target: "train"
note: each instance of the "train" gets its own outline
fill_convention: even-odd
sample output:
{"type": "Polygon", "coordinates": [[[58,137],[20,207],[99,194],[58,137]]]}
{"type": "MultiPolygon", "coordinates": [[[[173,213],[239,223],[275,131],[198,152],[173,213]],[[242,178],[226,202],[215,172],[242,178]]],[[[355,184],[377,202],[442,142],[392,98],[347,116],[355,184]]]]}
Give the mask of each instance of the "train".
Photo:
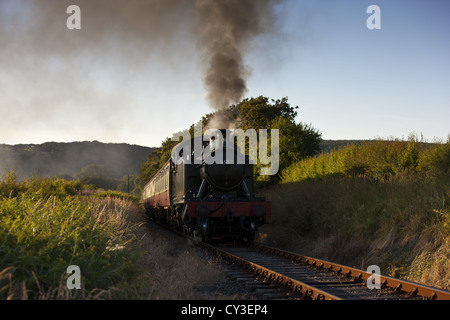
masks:
{"type": "MultiPolygon", "coordinates": [[[[192,150],[189,156],[185,154],[183,159],[193,159],[197,156],[197,161],[178,161],[172,156],[150,180],[144,187],[142,196],[145,209],[150,218],[168,225],[185,233],[200,237],[202,241],[207,242],[214,240],[242,240],[250,243],[254,241],[259,228],[266,223],[271,214],[271,203],[263,197],[255,197],[254,192],[254,165],[249,159],[239,148],[233,139],[226,139],[227,130],[217,130],[222,137],[214,136],[209,139],[201,139],[201,153],[196,153],[194,138],[186,142],[192,146],[186,150],[192,150]],[[211,161],[211,157],[216,155],[221,157],[211,161]],[[231,153],[233,159],[228,159],[231,153]]],[[[181,155],[184,149],[180,150],[181,155]]]]}

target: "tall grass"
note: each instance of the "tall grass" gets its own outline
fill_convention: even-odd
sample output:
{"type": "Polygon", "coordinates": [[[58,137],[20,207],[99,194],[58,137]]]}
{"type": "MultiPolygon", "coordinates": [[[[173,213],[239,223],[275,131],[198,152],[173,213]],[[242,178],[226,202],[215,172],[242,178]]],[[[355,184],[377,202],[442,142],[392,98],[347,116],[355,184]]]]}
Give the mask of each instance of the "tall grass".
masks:
{"type": "Polygon", "coordinates": [[[431,145],[422,144],[416,141],[378,141],[358,146],[354,145],[295,164],[283,172],[283,183],[265,191],[265,195],[273,204],[273,213],[270,224],[261,229],[263,241],[287,248],[301,253],[363,268],[371,264],[380,265],[383,273],[433,285],[450,290],[449,253],[450,249],[450,143],[431,145]]]}
{"type": "Polygon", "coordinates": [[[429,144],[423,143],[412,137],[409,141],[402,141],[398,140],[386,141],[381,140],[373,142],[364,143],[360,145],[350,145],[335,151],[302,161],[295,163],[282,172],[282,182],[285,183],[321,178],[329,176],[356,176],[360,175],[379,180],[389,178],[396,174],[415,173],[429,173],[437,170],[445,172],[450,169],[450,142],[443,144],[429,144]]]}
{"type": "Polygon", "coordinates": [[[115,191],[94,192],[77,181],[67,181],[62,179],[36,178],[19,182],[13,172],[0,178],[0,299],[205,299],[209,299],[210,289],[203,293],[199,288],[217,280],[223,280],[219,271],[211,264],[206,264],[195,249],[185,243],[173,243],[174,239],[159,238],[158,233],[148,229],[141,215],[143,211],[135,197],[115,191]],[[69,275],[66,271],[69,265],[78,265],[81,271],[81,289],[68,289],[66,282],[69,275]]]}
{"type": "Polygon", "coordinates": [[[79,183],[60,179],[35,179],[19,183],[11,172],[2,179],[0,186],[0,273],[0,298],[29,298],[33,299],[55,297],[73,297],[65,288],[66,270],[69,265],[76,265],[80,266],[83,289],[75,294],[83,299],[94,293],[93,297],[99,298],[99,294],[115,295],[112,289],[122,283],[131,281],[137,276],[136,261],[139,257],[138,251],[130,249],[137,224],[128,218],[133,209],[134,203],[109,197],[104,199],[87,197],[75,196],[79,183]]]}

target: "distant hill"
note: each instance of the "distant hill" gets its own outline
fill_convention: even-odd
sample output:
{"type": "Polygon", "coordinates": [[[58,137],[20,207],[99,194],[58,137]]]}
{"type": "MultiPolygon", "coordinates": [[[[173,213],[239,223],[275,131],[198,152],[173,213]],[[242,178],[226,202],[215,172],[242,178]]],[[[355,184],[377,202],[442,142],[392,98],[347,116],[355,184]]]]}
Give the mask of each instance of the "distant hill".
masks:
{"type": "Polygon", "coordinates": [[[89,165],[96,165],[101,166],[108,177],[115,179],[120,178],[126,175],[139,173],[140,167],[145,161],[148,154],[152,152],[155,148],[143,147],[138,145],[103,143],[97,141],[89,142],[85,141],[83,142],[60,143],[54,142],[49,142],[41,144],[28,144],[10,145],[0,144],[0,175],[2,175],[8,170],[15,170],[16,175],[22,179],[30,177],[34,175],[55,177],[53,176],[74,177],[79,175],[83,168],[89,165]]]}

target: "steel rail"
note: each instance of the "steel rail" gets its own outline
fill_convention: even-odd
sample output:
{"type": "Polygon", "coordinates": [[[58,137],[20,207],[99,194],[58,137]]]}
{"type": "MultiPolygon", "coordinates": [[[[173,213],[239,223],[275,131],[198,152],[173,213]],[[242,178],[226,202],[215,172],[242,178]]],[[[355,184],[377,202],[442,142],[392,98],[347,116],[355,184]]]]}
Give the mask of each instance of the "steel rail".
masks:
{"type": "MultiPolygon", "coordinates": [[[[254,248],[272,254],[287,258],[299,263],[306,264],[328,271],[333,272],[362,281],[367,281],[373,274],[365,271],[326,261],[306,256],[271,247],[258,243],[254,243],[254,248]]],[[[410,298],[420,296],[432,300],[450,300],[450,292],[416,283],[386,276],[380,275],[381,285],[382,288],[392,288],[396,292],[405,292],[410,298]]]]}
{"type": "Polygon", "coordinates": [[[204,247],[228,260],[235,262],[248,269],[254,273],[277,284],[289,289],[293,292],[302,294],[304,296],[316,300],[342,300],[341,298],[322,290],[292,278],[279,273],[255,263],[242,258],[214,246],[204,243],[199,243],[204,247]]]}

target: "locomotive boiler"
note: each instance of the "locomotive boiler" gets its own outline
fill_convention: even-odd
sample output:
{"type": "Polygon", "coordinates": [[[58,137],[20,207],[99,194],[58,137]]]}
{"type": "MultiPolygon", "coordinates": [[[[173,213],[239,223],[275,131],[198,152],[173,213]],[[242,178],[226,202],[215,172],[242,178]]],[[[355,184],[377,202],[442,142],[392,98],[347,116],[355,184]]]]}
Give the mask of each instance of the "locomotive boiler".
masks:
{"type": "MultiPolygon", "coordinates": [[[[201,140],[201,152],[192,151],[188,154],[182,155],[183,150],[179,153],[185,159],[197,161],[174,161],[173,157],[169,160],[165,164],[147,184],[143,191],[143,202],[146,210],[151,218],[168,224],[184,232],[200,236],[203,241],[219,238],[226,239],[240,239],[250,242],[254,240],[258,227],[263,225],[270,214],[271,204],[263,198],[253,196],[253,174],[254,166],[236,145],[233,139],[227,139],[227,130],[219,130],[219,137],[213,137],[208,141],[201,140]]],[[[191,150],[195,148],[194,138],[188,142],[192,146],[191,150]]]]}

